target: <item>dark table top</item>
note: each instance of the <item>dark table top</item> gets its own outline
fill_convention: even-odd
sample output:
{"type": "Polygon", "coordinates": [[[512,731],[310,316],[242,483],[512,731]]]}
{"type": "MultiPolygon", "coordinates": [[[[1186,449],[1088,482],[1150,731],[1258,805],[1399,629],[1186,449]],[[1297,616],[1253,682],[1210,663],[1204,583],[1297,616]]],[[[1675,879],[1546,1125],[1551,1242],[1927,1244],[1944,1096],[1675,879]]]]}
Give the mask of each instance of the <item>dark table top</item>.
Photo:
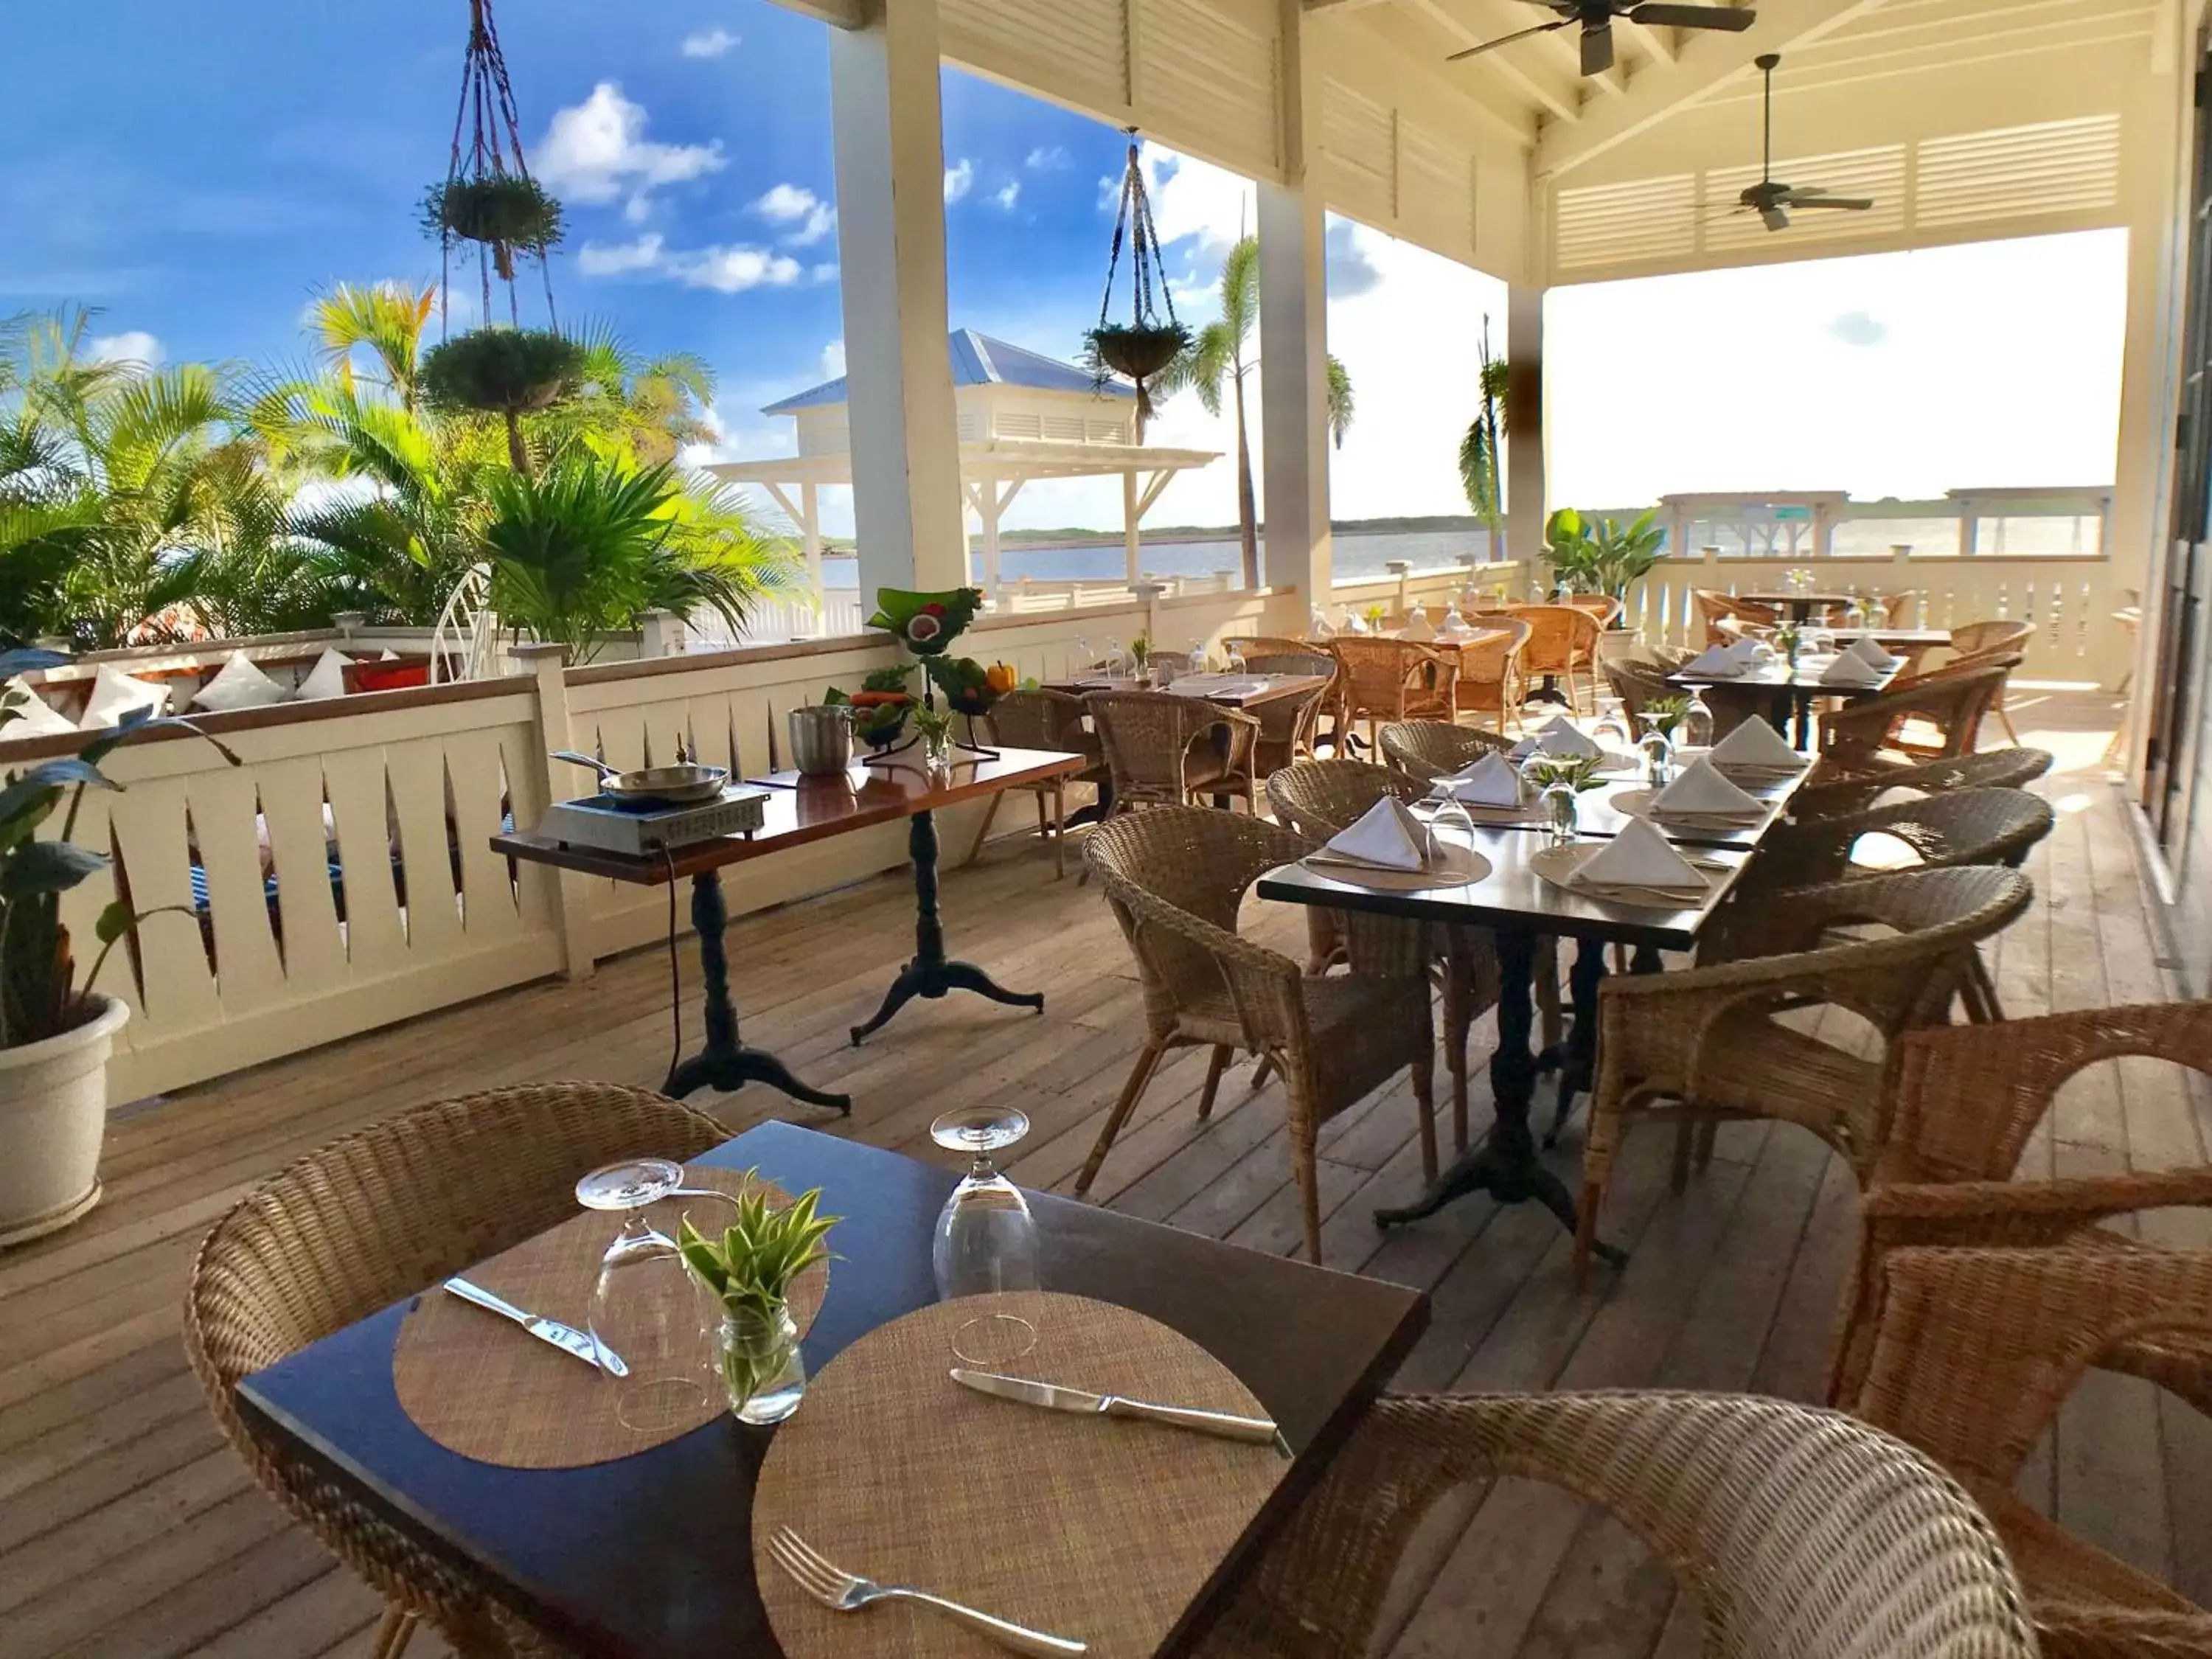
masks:
{"type": "MultiPolygon", "coordinates": [[[[487,1465],[446,1450],[419,1431],[396,1400],[390,1359],[408,1298],[246,1379],[238,1392],[253,1432],[303,1449],[362,1499],[425,1540],[502,1580],[550,1626],[586,1652],[656,1659],[746,1659],[780,1652],[757,1594],[749,1537],[753,1482],[772,1431],[744,1431],[726,1417],[637,1455],[584,1468],[536,1472],[487,1465]]],[[[1110,1301],[1143,1312],[1206,1346],[1258,1395],[1297,1455],[1273,1497],[1161,1652],[1187,1653],[1253,1551],[1316,1479],[1428,1322],[1425,1294],[1254,1252],[1048,1194],[1034,1194],[1046,1288],[1110,1301]]],[[[772,1121],[752,1129],[694,1162],[760,1170],[789,1192],[821,1186],[824,1211],[842,1215],[825,1303],[804,1345],[810,1373],[870,1330],[936,1300],[929,1244],[937,1214],[957,1178],[949,1171],[841,1139],[772,1121]]],[[[486,1340],[509,1340],[488,1321],[486,1340]]]]}
{"type": "MultiPolygon", "coordinates": [[[[997,759],[957,758],[948,777],[933,777],[915,761],[919,747],[884,764],[865,765],[856,761],[843,777],[814,778],[791,770],[757,775],[743,781],[769,785],[763,826],[749,836],[726,836],[678,848],[672,856],[672,874],[678,878],[1024,785],[1073,775],[1095,763],[1090,757],[1056,751],[1000,748],[997,759]]],[[[641,859],[566,844],[531,830],[493,836],[493,848],[516,858],[650,885],[671,879],[672,862],[657,855],[641,859]]]]}
{"type": "MultiPolygon", "coordinates": [[[[1693,826],[1654,817],[1650,820],[1672,842],[1686,846],[1752,849],[1758,845],[1787,804],[1810,775],[1810,766],[1790,778],[1754,787],[1738,782],[1769,809],[1759,822],[1739,826],[1693,826]]],[[[1640,778],[1612,781],[1583,794],[1578,804],[1579,832],[1587,836],[1607,837],[1619,834],[1633,815],[1620,811],[1613,803],[1620,795],[1650,788],[1640,778]]],[[[1515,826],[1540,835],[1547,833],[1546,825],[1515,826]]],[[[1678,756],[1678,769],[1687,762],[1678,756]]]]}
{"type": "MultiPolygon", "coordinates": [[[[1328,687],[1329,676],[1285,674],[1254,675],[1237,677],[1264,683],[1261,690],[1243,694],[1209,691],[1203,694],[1203,700],[1229,707],[1251,708],[1286,697],[1307,695],[1328,687]]],[[[1133,678],[1099,675],[1074,676],[1042,683],[1047,688],[1078,695],[1093,691],[1121,691],[1162,689],[1171,694],[1194,695],[1173,683],[1164,688],[1153,688],[1133,678]]]]}
{"type": "Polygon", "coordinates": [[[1255,889],[1261,898],[1479,926],[1516,926],[1532,932],[1651,945],[1662,950],[1686,950],[1708,916],[1728,892],[1753,854],[1738,848],[1700,847],[1694,858],[1728,866],[1702,908],[1673,910],[1620,904],[1583,896],[1551,883],[1530,866],[1528,860],[1548,843],[1545,835],[1477,825],[1473,844],[1493,867],[1481,881],[1462,887],[1434,889],[1412,894],[1366,888],[1317,872],[1299,862],[1279,866],[1261,876],[1255,889]]]}
{"type": "Polygon", "coordinates": [[[1801,658],[1798,666],[1793,670],[1779,656],[1741,673],[1727,677],[1680,671],[1668,677],[1668,684],[1681,687],[1738,687],[1754,690],[1783,690],[1795,694],[1853,698],[1869,696],[1886,689],[1905,668],[1903,662],[1876,672],[1878,678],[1869,684],[1848,686],[1823,684],[1820,674],[1831,658],[1801,658]]]}

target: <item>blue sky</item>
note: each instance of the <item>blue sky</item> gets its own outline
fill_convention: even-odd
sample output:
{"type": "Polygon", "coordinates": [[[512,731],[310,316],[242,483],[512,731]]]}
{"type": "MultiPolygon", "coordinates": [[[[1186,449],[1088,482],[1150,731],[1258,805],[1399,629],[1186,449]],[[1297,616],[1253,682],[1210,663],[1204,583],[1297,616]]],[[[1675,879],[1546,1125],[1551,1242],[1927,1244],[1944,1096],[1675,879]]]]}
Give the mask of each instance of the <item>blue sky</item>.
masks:
{"type": "MultiPolygon", "coordinates": [[[[422,191],[444,174],[467,12],[461,0],[420,0],[376,8],[260,5],[210,28],[204,10],[165,0],[112,0],[103,8],[18,8],[9,31],[18,61],[54,69],[13,76],[0,146],[0,313],[77,301],[103,307],[97,328],[121,354],[267,363],[303,356],[302,310],[332,282],[435,278],[438,252],[416,224],[422,191]]],[[[1881,496],[2009,483],[2095,483],[2111,478],[2124,243],[2116,233],[1566,289],[1553,297],[1547,370],[1555,498],[1620,506],[1668,490],[1816,487],[1881,496]]],[[[787,452],[789,428],[757,410],[842,368],[825,26],[763,0],[674,0],[626,8],[596,0],[507,0],[501,27],[533,166],[565,199],[570,233],[553,266],[562,318],[611,320],[639,349],[697,351],[719,374],[721,455],[751,458],[787,452]]],[[[1102,124],[951,70],[944,80],[951,320],[1069,358],[1097,314],[1110,215],[1100,186],[1120,171],[1125,139],[1102,124]]],[[[1335,510],[1342,517],[1463,511],[1452,459],[1471,410],[1476,343],[1486,312],[1503,345],[1504,285],[1359,226],[1331,222],[1329,333],[1358,391],[1359,417],[1331,470],[1335,510]]],[[[1249,211],[1249,184],[1208,166],[1147,149],[1178,307],[1203,320],[1211,276],[1249,211]]],[[[1013,525],[1117,522],[1117,484],[1034,485],[1015,506],[1013,525]]],[[[1225,523],[1234,518],[1234,479],[1220,464],[1178,479],[1152,521],[1225,523]]],[[[1227,451],[1232,435],[1187,397],[1166,407],[1155,441],[1227,451]]]]}

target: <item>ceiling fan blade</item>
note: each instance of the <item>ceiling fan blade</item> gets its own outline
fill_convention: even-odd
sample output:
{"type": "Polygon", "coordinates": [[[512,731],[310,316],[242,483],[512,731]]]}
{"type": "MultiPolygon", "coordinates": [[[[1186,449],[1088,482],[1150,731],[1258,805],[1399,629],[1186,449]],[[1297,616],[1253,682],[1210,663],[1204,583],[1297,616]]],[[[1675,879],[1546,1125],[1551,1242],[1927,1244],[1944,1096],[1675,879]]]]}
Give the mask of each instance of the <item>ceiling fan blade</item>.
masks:
{"type": "Polygon", "coordinates": [[[1845,198],[1818,195],[1808,196],[1800,192],[1792,196],[1785,205],[1796,209],[1832,209],[1857,211],[1871,210],[1876,204],[1871,198],[1845,198]]]}
{"type": "Polygon", "coordinates": [[[1789,228],[1790,222],[1788,214],[1778,205],[1766,208],[1761,210],[1761,216],[1769,231],[1780,231],[1789,228]]]}
{"type": "Polygon", "coordinates": [[[1571,26],[1574,20],[1571,17],[1559,20],[1505,35],[1448,56],[1446,62],[1454,62],[1483,54],[1534,35],[1552,32],[1571,26]]]}
{"type": "Polygon", "coordinates": [[[1741,32],[1751,27],[1756,21],[1756,12],[1749,9],[1718,6],[1705,6],[1655,3],[1637,5],[1626,14],[1638,24],[1686,28],[1741,32]]]}
{"type": "Polygon", "coordinates": [[[1587,77],[1602,75],[1613,67],[1615,57],[1613,31],[1609,23],[1584,27],[1581,38],[1581,73],[1587,77]]]}

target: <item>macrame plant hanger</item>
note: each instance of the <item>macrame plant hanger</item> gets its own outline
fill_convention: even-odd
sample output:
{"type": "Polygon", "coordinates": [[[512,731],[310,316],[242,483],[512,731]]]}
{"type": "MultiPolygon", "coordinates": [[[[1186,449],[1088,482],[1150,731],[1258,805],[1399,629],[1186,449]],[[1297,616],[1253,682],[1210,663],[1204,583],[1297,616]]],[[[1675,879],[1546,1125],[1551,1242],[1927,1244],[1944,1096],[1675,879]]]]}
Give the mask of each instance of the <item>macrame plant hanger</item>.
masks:
{"type": "Polygon", "coordinates": [[[520,327],[515,266],[516,250],[535,256],[541,270],[549,325],[558,328],[546,252],[561,236],[559,204],[538,187],[527,167],[514,97],[489,0],[470,0],[471,23],[446,183],[438,194],[437,227],[441,248],[441,333],[447,326],[453,248],[458,240],[479,243],[480,292],[484,321],[491,319],[494,273],[507,285],[510,324],[520,327]]]}
{"type": "Polygon", "coordinates": [[[1141,166],[1136,128],[1131,129],[1098,325],[1088,336],[1096,363],[1133,381],[1136,391],[1136,434],[1139,443],[1154,409],[1146,382],[1160,374],[1190,343],[1190,333],[1176,318],[1141,166]],[[1131,322],[1124,325],[1109,322],[1115,278],[1126,240],[1130,254],[1131,322]]]}

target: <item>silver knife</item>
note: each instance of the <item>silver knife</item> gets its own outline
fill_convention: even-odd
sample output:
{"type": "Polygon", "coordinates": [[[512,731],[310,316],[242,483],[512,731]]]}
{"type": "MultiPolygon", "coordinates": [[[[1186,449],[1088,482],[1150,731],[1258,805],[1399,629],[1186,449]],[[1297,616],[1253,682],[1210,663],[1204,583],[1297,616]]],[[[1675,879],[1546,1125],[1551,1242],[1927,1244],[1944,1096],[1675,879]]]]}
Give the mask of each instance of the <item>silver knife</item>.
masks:
{"type": "Polygon", "coordinates": [[[953,1381],[978,1392],[1034,1406],[1086,1414],[1139,1419],[1243,1442],[1274,1445],[1279,1435],[1273,1420],[1155,1403],[1111,1395],[1103,1395],[1024,1378],[955,1368],[949,1372],[953,1381]]]}
{"type": "Polygon", "coordinates": [[[467,1279],[458,1276],[445,1280],[443,1289],[464,1300],[516,1322],[538,1339],[617,1377],[628,1376],[627,1367],[618,1355],[590,1335],[560,1322],[530,1314],[467,1279]]]}

